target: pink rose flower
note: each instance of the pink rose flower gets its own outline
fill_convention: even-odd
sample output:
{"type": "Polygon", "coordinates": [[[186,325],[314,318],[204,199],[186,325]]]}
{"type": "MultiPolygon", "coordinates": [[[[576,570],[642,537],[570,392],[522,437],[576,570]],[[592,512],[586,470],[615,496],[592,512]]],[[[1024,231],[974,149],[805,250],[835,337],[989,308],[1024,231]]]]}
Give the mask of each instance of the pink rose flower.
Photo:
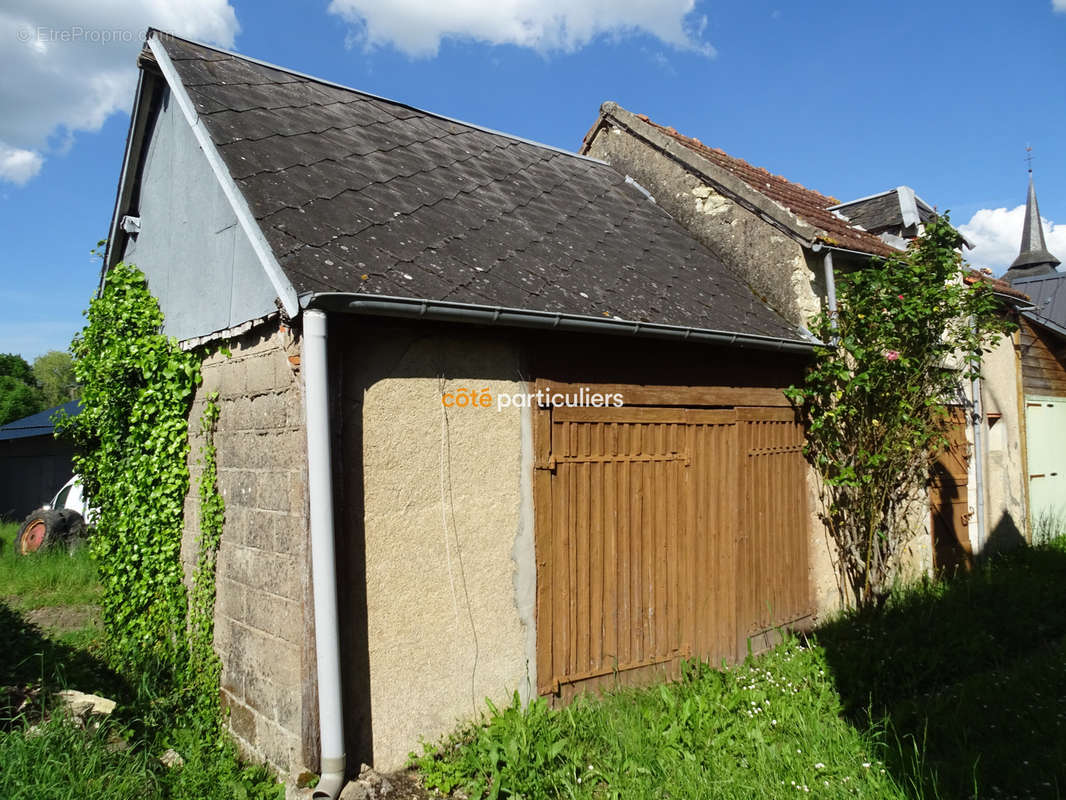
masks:
{"type": "Polygon", "coordinates": [[[883,353],[884,358],[889,361],[897,361],[900,357],[900,353],[896,350],[885,350],[883,353]]]}

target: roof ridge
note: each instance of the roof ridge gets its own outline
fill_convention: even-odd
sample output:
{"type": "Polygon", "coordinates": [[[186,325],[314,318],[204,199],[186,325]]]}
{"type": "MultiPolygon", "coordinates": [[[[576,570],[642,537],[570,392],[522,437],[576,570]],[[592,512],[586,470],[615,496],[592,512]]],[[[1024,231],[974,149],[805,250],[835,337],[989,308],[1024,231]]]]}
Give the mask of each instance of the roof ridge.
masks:
{"type": "Polygon", "coordinates": [[[581,160],[604,166],[610,166],[604,161],[559,147],[487,127],[418,107],[321,77],[298,71],[197,40],[181,36],[153,27],[149,27],[146,34],[146,41],[154,34],[159,38],[170,38],[220,53],[235,58],[328,86],[352,92],[371,99],[397,106],[422,114],[493,135],[498,135],[517,142],[569,156],[581,160]]]}
{"type": "Polygon", "coordinates": [[[635,114],[638,118],[680,140],[685,143],[695,144],[698,148],[710,151],[757,172],[782,181],[814,196],[820,201],[826,201],[830,204],[827,208],[840,203],[836,198],[819,192],[780,174],[774,173],[764,167],[752,163],[744,159],[726,152],[722,148],[716,147],[703,143],[700,139],[682,134],[671,126],[666,126],[656,122],[644,114],[635,114]]]}
{"type": "Polygon", "coordinates": [[[889,257],[899,250],[872,233],[856,226],[848,220],[830,211],[831,207],[839,204],[839,200],[730,154],[720,148],[712,147],[693,137],[685,136],[672,127],[653,122],[646,114],[636,114],[608,101],[601,108],[601,123],[604,117],[620,113],[634,118],[650,128],[643,135],[653,131],[677,143],[698,157],[703,159],[755,194],[783,210],[791,217],[816,232],[814,238],[835,247],[854,250],[878,257],[889,257]]]}

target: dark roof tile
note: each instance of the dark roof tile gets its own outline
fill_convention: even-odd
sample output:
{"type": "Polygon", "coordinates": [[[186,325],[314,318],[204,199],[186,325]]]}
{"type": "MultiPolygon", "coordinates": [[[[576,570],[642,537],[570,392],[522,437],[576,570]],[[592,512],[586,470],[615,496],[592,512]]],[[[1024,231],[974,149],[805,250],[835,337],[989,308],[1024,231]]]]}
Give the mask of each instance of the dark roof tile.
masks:
{"type": "Polygon", "coordinates": [[[165,36],[162,41],[232,176],[238,183],[287,277],[299,293],[328,291],[454,301],[651,322],[794,339],[803,335],[753,296],[716,258],[607,165],[491,132],[165,36]]]}

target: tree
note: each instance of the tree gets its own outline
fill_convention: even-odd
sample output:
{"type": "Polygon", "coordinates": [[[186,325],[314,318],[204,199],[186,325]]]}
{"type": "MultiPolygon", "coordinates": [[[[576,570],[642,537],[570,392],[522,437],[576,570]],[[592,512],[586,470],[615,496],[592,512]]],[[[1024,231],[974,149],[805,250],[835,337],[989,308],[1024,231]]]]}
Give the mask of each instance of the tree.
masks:
{"type": "Polygon", "coordinates": [[[43,396],[35,380],[30,365],[18,354],[0,354],[0,425],[4,424],[38,412],[45,408],[43,396]]]}
{"type": "Polygon", "coordinates": [[[70,354],[63,351],[53,350],[38,357],[33,364],[32,373],[41,389],[45,404],[50,407],[62,404],[79,397],[79,388],[74,375],[73,360],[70,354]]]}
{"type": "Polygon", "coordinates": [[[0,354],[0,376],[5,376],[10,377],[18,381],[32,386],[35,385],[35,381],[32,369],[26,360],[19,355],[15,354],[0,354]]]}
{"type": "Polygon", "coordinates": [[[961,238],[946,215],[930,222],[923,236],[912,242],[906,253],[873,262],[870,266],[841,276],[837,318],[824,313],[814,321],[813,330],[826,345],[818,348],[803,387],[788,390],[807,422],[807,455],[822,477],[822,518],[837,549],[837,567],[842,582],[859,608],[880,607],[888,596],[903,547],[927,520],[930,466],[946,443],[947,404],[960,396],[961,381],[978,374],[983,349],[1011,328],[986,282],[967,283],[960,253],[961,238]]]}

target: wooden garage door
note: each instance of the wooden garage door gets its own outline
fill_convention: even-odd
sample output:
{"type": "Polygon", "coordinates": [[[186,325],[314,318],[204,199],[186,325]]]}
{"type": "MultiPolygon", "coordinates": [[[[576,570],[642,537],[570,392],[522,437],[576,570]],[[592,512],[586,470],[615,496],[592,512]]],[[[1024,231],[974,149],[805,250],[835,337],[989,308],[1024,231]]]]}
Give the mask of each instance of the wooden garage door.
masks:
{"type": "Polygon", "coordinates": [[[959,570],[967,571],[972,568],[973,555],[968,530],[970,516],[968,501],[968,478],[970,450],[967,440],[966,410],[960,407],[951,407],[946,424],[947,446],[939,453],[931,471],[930,510],[930,528],[932,536],[934,567],[937,572],[951,574],[959,570]]]}
{"type": "Polygon", "coordinates": [[[680,659],[698,656],[713,663],[743,657],[748,635],[808,614],[805,493],[800,430],[788,409],[701,409],[629,407],[620,409],[566,408],[539,411],[536,473],[538,685],[541,692],[568,695],[603,681],[640,682],[657,673],[676,674],[680,659]]]}

